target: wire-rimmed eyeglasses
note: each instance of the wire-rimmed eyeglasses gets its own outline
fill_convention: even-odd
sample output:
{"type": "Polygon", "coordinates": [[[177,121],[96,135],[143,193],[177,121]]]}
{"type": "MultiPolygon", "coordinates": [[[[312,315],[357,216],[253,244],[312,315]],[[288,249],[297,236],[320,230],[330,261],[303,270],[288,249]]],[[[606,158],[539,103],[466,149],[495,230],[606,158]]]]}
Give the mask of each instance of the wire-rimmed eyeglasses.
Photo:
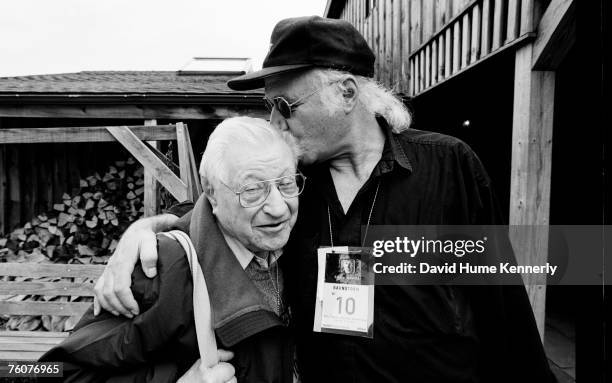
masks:
{"type": "Polygon", "coordinates": [[[233,190],[230,186],[220,180],[221,183],[238,196],[240,205],[245,208],[261,206],[266,201],[271,191],[271,184],[275,185],[283,198],[288,199],[297,197],[303,191],[306,177],[299,173],[295,174],[256,182],[246,184],[240,187],[238,191],[233,190]]]}
{"type": "Polygon", "coordinates": [[[284,97],[280,96],[275,97],[271,100],[266,97],[263,97],[264,102],[267,109],[271,112],[274,108],[286,119],[290,119],[294,110],[298,107],[303,104],[305,100],[314,95],[322,90],[326,87],[335,83],[339,81],[332,81],[293,102],[294,103],[289,103],[284,97]]]}

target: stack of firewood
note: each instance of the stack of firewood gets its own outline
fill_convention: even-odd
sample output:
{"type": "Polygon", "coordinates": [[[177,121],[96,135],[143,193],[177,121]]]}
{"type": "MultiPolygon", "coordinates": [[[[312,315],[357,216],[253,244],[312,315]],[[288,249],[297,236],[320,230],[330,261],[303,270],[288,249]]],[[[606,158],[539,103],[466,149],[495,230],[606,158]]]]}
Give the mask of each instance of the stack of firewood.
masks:
{"type": "Polygon", "coordinates": [[[10,262],[29,261],[37,262],[46,258],[54,262],[63,262],[80,261],[84,263],[105,263],[116,247],[119,237],[132,222],[143,214],[144,183],[142,166],[131,157],[125,161],[116,161],[102,176],[97,173],[80,180],[80,189],[78,194],[73,196],[64,193],[61,202],[54,204],[52,210],[38,215],[21,227],[14,230],[5,237],[0,239],[0,257],[10,262]]]}

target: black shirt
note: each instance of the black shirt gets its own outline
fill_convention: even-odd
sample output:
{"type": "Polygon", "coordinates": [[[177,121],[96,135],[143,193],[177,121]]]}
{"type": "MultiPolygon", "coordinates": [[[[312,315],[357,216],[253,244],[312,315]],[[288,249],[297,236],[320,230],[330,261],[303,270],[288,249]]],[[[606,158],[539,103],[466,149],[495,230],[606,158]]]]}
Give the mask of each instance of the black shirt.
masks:
{"type": "MultiPolygon", "coordinates": [[[[466,144],[455,138],[435,133],[410,129],[400,134],[393,134],[384,120],[378,120],[386,135],[386,142],[381,159],[345,214],[336,192],[327,163],[303,170],[308,179],[300,203],[298,219],[285,253],[286,280],[294,310],[294,317],[298,341],[298,366],[304,382],[461,382],[488,381],[498,367],[514,368],[511,359],[496,365],[500,358],[515,359],[513,353],[525,353],[524,347],[533,347],[528,353],[535,371],[526,376],[548,376],[548,370],[525,290],[521,285],[508,287],[518,295],[518,305],[494,294],[480,294],[485,287],[424,286],[375,286],[374,339],[313,332],[317,269],[317,247],[331,245],[328,212],[329,208],[334,246],[361,246],[362,230],[367,223],[377,186],[379,187],[371,218],[370,225],[501,224],[500,216],[487,173],[478,158],[466,144]],[[519,309],[516,314],[520,319],[517,331],[530,340],[514,349],[504,344],[508,336],[513,336],[514,330],[503,329],[508,318],[504,313],[507,304],[519,309]],[[483,300],[487,302],[482,310],[476,307],[483,300]],[[492,319],[499,323],[486,323],[492,319]]],[[[496,376],[495,381],[503,381],[504,376],[496,376]]]]}

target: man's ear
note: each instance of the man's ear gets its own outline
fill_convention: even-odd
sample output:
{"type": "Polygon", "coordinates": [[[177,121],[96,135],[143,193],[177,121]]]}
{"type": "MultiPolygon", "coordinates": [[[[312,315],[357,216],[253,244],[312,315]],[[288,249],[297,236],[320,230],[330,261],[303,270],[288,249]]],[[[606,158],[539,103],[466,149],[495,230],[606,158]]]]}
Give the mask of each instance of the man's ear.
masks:
{"type": "Polygon", "coordinates": [[[218,204],[215,194],[214,189],[211,184],[203,181],[202,184],[203,188],[203,192],[206,197],[211,205],[214,214],[216,208],[218,204]]]}
{"type": "Polygon", "coordinates": [[[346,114],[350,113],[353,110],[357,103],[359,90],[357,84],[356,79],[351,75],[347,75],[344,79],[339,82],[339,87],[342,93],[343,101],[343,108],[346,114]]]}

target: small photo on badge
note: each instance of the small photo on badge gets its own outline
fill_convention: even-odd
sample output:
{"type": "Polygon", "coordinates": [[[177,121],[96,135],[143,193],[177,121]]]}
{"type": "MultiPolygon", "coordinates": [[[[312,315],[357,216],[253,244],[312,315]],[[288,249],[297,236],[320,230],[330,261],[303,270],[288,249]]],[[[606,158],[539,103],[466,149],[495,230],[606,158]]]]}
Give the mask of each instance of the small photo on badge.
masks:
{"type": "Polygon", "coordinates": [[[352,284],[361,284],[362,268],[362,262],[360,258],[360,254],[336,253],[327,253],[326,256],[325,282],[329,283],[352,284]]]}

